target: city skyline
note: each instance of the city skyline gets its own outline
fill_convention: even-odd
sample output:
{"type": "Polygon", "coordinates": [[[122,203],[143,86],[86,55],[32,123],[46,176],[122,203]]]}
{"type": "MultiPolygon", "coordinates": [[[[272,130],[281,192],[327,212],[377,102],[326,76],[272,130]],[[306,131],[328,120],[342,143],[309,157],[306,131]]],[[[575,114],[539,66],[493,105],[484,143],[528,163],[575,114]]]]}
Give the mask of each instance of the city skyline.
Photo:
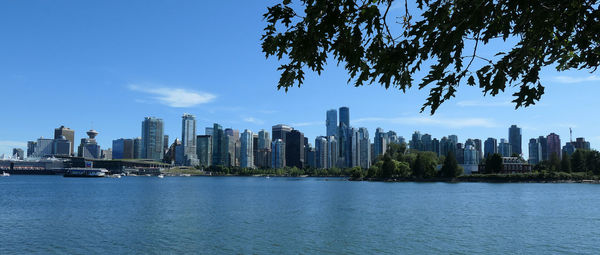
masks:
{"type": "Polygon", "coordinates": [[[267,4],[257,1],[237,3],[149,3],[142,6],[133,3],[108,1],[97,6],[90,3],[40,2],[36,9],[21,1],[1,3],[0,22],[15,25],[7,28],[0,49],[0,87],[7,96],[1,102],[4,124],[0,130],[0,154],[10,155],[14,147],[26,150],[28,141],[42,137],[53,138],[52,129],[63,125],[75,131],[75,147],[91,128],[100,132],[96,141],[104,148],[110,147],[114,139],[140,137],[139,121],[150,115],[165,120],[164,132],[173,140],[181,137],[181,115],[186,112],[196,116],[197,133],[202,134],[202,129],[216,123],[239,130],[247,129],[256,132],[282,122],[299,129],[314,143],[314,138],[325,133],[325,111],[344,105],[352,109],[351,123],[354,127],[367,127],[372,139],[376,127],[394,131],[406,138],[416,130],[439,138],[451,134],[464,138],[478,138],[484,141],[489,137],[509,139],[506,128],[514,123],[522,128],[523,152],[527,154],[528,139],[555,132],[564,142],[569,136],[569,128],[573,128],[574,137],[584,137],[594,145],[600,143],[600,136],[595,129],[600,120],[589,118],[586,112],[600,105],[592,98],[600,89],[593,85],[600,81],[600,77],[585,71],[556,72],[552,69],[542,69],[541,75],[547,90],[539,104],[515,111],[510,94],[517,88],[511,88],[497,97],[482,97],[479,88],[464,86],[456,97],[441,106],[434,116],[418,112],[429,92],[412,89],[403,94],[393,89],[386,90],[376,85],[357,88],[347,84],[347,75],[343,69],[331,63],[321,76],[308,71],[303,88],[291,88],[287,93],[275,89],[279,74],[274,70],[279,62],[265,59],[260,50],[260,35],[265,24],[261,16],[254,13],[263,13],[267,4]],[[111,19],[103,15],[103,10],[118,10],[111,19]],[[214,19],[224,21],[215,26],[214,19]],[[173,11],[164,14],[165,8],[173,11]]]}
{"type": "MultiPolygon", "coordinates": [[[[553,153],[560,158],[565,151],[570,155],[578,148],[594,149],[584,137],[575,137],[561,138],[555,132],[526,140],[524,145],[520,126],[512,124],[508,129],[508,138],[489,137],[484,140],[472,137],[462,137],[452,134],[437,137],[425,132],[415,131],[409,139],[393,130],[386,131],[380,127],[376,129],[372,140],[366,127],[354,127],[350,121],[350,108],[343,105],[337,109],[327,109],[324,124],[324,133],[330,133],[332,126],[333,113],[339,113],[339,122],[334,136],[319,135],[312,138],[305,136],[300,129],[284,124],[272,125],[272,141],[282,140],[286,153],[282,165],[302,167],[309,166],[307,153],[312,150],[311,161],[313,166],[324,160],[319,158],[323,146],[318,140],[325,139],[328,154],[332,153],[330,146],[332,141],[339,166],[362,166],[367,169],[372,160],[382,153],[381,148],[393,143],[406,143],[409,148],[424,151],[432,151],[441,156],[446,155],[450,147],[454,151],[460,149],[459,162],[469,162],[467,157],[474,159],[476,163],[491,153],[498,153],[506,157],[517,154],[534,164],[543,160],[549,160],[553,153]]],[[[100,133],[92,129],[86,132],[90,139],[82,137],[78,152],[73,156],[98,158],[105,152],[112,154],[107,159],[145,158],[160,161],[171,153],[169,157],[170,162],[180,165],[198,165],[201,157],[225,165],[235,165],[252,168],[257,166],[258,158],[266,155],[257,154],[259,147],[273,150],[274,143],[268,147],[268,131],[262,129],[256,133],[246,128],[243,133],[234,128],[223,128],[219,123],[213,123],[213,127],[205,127],[205,134],[196,131],[203,129],[196,126],[195,116],[185,112],[182,116],[181,129],[183,139],[175,138],[173,144],[182,145],[173,147],[176,151],[166,151],[172,145],[163,143],[168,141],[168,135],[164,134],[164,120],[156,117],[145,117],[141,124],[141,136],[132,139],[116,138],[112,140],[112,146],[101,148],[94,138],[100,133]],[[200,152],[207,150],[196,146],[196,142],[203,143],[216,151],[223,147],[224,151],[220,154],[211,152],[203,157],[200,152]],[[202,141],[202,137],[207,137],[211,140],[202,141]],[[92,154],[86,154],[87,150],[93,150],[92,154]],[[187,135],[194,138],[185,139],[187,135]]],[[[66,132],[69,137],[73,137],[73,130],[63,125],[55,129],[55,140],[43,138],[27,142],[27,156],[39,157],[53,154],[66,156],[74,145],[62,135],[66,132]],[[58,152],[57,144],[65,144],[66,148],[58,152]]],[[[13,148],[13,154],[19,153],[20,148],[13,148]]],[[[329,163],[327,167],[332,167],[334,163],[329,163]]]]}

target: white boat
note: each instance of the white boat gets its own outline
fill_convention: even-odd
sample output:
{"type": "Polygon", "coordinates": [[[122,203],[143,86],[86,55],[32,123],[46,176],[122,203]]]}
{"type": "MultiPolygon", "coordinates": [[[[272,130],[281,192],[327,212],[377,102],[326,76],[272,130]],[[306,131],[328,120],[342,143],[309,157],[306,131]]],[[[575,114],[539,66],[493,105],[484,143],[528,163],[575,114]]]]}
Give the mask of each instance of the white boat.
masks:
{"type": "Polygon", "coordinates": [[[103,177],[107,176],[108,171],[106,169],[100,168],[68,168],[70,169],[66,169],[66,171],[64,175],[64,177],[103,177]]]}
{"type": "Polygon", "coordinates": [[[10,174],[5,172],[3,172],[2,175],[3,177],[7,177],[11,175],[10,174]]]}
{"type": "Polygon", "coordinates": [[[164,178],[164,175],[163,174],[159,174],[158,177],[159,178],[164,178]]]}

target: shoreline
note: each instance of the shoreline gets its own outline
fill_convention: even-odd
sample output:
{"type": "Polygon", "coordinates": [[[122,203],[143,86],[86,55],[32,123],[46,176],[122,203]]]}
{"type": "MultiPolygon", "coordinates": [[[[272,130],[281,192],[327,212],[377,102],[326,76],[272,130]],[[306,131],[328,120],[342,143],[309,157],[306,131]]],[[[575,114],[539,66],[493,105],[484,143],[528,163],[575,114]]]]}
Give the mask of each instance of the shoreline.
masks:
{"type": "Polygon", "coordinates": [[[348,181],[356,181],[379,182],[393,182],[398,183],[403,182],[426,183],[435,183],[439,182],[450,183],[568,183],[591,184],[600,184],[600,180],[594,179],[583,179],[579,180],[565,179],[522,179],[500,178],[480,177],[476,177],[462,176],[464,177],[450,178],[408,178],[386,179],[379,179],[371,178],[357,179],[349,178],[348,181]]]}

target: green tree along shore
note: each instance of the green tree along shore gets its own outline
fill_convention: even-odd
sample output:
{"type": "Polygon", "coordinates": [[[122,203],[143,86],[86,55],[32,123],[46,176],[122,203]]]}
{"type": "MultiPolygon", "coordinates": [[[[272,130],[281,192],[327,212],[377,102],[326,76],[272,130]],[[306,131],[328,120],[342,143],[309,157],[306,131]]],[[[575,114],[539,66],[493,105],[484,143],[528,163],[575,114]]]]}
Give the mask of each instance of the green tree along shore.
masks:
{"type": "MultiPolygon", "coordinates": [[[[544,161],[533,166],[531,172],[523,173],[502,173],[502,157],[498,154],[491,155],[482,162],[483,167],[481,173],[469,175],[463,175],[463,169],[458,163],[454,154],[439,157],[434,153],[407,149],[406,144],[391,144],[385,154],[376,158],[372,166],[366,170],[359,167],[322,169],[309,168],[301,169],[297,168],[265,169],[254,169],[234,167],[212,166],[203,169],[212,175],[221,176],[288,176],[297,177],[301,176],[320,177],[348,177],[352,180],[383,181],[417,181],[472,182],[579,182],[590,180],[596,182],[600,181],[600,152],[593,150],[578,150],[571,155],[564,154],[561,159],[556,155],[552,155],[549,161],[544,161]]],[[[177,173],[198,174],[203,171],[195,169],[168,170],[167,173],[177,173]]]]}

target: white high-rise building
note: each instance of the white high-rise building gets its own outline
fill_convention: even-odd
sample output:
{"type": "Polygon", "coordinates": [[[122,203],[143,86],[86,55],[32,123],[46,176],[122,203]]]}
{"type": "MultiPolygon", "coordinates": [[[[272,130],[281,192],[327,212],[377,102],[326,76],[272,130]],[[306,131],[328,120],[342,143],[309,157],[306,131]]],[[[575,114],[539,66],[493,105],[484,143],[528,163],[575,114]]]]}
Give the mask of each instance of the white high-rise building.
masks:
{"type": "Polygon", "coordinates": [[[181,155],[185,165],[189,165],[194,166],[198,165],[197,152],[196,144],[197,140],[196,135],[196,121],[194,116],[190,114],[184,114],[182,117],[182,137],[181,141],[183,149],[182,150],[183,155],[181,155]]]}
{"type": "Polygon", "coordinates": [[[367,128],[361,127],[358,131],[359,135],[360,149],[360,160],[359,164],[361,168],[366,169],[370,167],[371,163],[371,149],[369,135],[367,128]]]}
{"type": "Polygon", "coordinates": [[[322,168],[320,169],[327,168],[328,166],[328,142],[326,138],[327,137],[320,136],[315,139],[315,154],[316,168],[322,168]]]}
{"type": "Polygon", "coordinates": [[[240,150],[241,154],[240,159],[240,166],[243,168],[255,168],[254,164],[253,143],[253,134],[250,130],[246,129],[241,135],[240,142],[241,140],[241,146],[240,150]]]}
{"type": "Polygon", "coordinates": [[[327,168],[330,168],[337,167],[338,163],[338,143],[335,137],[336,136],[329,136],[327,140],[328,140],[327,157],[327,168]]]}

